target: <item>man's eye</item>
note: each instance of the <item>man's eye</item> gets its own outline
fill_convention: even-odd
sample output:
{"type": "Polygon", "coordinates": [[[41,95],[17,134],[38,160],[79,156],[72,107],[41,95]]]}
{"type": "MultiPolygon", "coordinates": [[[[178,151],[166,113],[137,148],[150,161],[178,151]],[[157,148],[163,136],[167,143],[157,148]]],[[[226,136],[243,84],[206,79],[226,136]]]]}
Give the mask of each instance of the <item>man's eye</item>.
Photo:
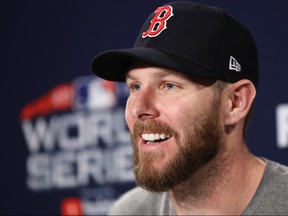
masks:
{"type": "Polygon", "coordinates": [[[141,89],[142,85],[138,83],[136,83],[132,85],[132,90],[135,91],[139,91],[141,89]]]}
{"type": "Polygon", "coordinates": [[[175,86],[175,84],[171,83],[167,83],[165,84],[167,89],[173,89],[175,86]]]}

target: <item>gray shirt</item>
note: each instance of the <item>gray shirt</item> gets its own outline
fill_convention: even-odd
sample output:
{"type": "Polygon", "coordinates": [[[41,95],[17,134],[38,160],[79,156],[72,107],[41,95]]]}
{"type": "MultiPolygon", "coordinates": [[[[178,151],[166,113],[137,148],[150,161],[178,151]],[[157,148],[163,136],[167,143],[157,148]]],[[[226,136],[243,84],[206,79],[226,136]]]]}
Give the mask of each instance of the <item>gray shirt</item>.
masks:
{"type": "MultiPolygon", "coordinates": [[[[257,190],[254,196],[249,204],[242,214],[245,215],[284,215],[288,215],[288,167],[272,161],[264,159],[267,163],[263,177],[257,190]]],[[[175,215],[171,202],[169,200],[168,193],[155,193],[146,191],[139,187],[137,187],[127,192],[118,200],[115,203],[110,210],[109,215],[175,215]]]]}

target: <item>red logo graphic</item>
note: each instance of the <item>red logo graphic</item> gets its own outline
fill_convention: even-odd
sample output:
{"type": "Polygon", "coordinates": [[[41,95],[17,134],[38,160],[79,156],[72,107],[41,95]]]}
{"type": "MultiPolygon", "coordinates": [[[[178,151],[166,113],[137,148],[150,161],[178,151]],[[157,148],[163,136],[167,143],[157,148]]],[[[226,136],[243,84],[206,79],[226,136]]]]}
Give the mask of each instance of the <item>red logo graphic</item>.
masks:
{"type": "Polygon", "coordinates": [[[151,23],[149,29],[145,32],[143,32],[142,37],[143,38],[150,37],[154,37],[158,36],[161,32],[167,28],[167,20],[171,17],[173,16],[173,10],[171,6],[167,5],[166,5],[162,7],[159,7],[156,9],[154,18],[151,21],[151,23]]]}
{"type": "Polygon", "coordinates": [[[79,216],[83,215],[83,211],[80,199],[78,198],[67,198],[63,200],[61,204],[61,215],[64,216],[79,216]]]}
{"type": "Polygon", "coordinates": [[[74,94],[74,89],[72,85],[73,84],[65,83],[57,86],[51,90],[50,89],[49,93],[39,98],[33,102],[30,103],[23,108],[20,115],[21,120],[26,120],[41,115],[45,115],[53,112],[54,111],[65,111],[70,110],[73,102],[74,94]]]}

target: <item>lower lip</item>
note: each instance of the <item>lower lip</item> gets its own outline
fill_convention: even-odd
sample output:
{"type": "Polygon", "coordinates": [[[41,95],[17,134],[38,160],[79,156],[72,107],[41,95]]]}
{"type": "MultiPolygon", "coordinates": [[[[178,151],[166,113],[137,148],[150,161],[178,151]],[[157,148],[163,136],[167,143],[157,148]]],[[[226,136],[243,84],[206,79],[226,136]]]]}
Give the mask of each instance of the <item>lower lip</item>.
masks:
{"type": "Polygon", "coordinates": [[[157,142],[149,144],[146,144],[144,140],[142,139],[140,139],[140,141],[139,146],[142,151],[153,151],[164,148],[164,147],[167,148],[167,146],[170,142],[171,138],[170,138],[166,140],[161,142],[157,142]]]}

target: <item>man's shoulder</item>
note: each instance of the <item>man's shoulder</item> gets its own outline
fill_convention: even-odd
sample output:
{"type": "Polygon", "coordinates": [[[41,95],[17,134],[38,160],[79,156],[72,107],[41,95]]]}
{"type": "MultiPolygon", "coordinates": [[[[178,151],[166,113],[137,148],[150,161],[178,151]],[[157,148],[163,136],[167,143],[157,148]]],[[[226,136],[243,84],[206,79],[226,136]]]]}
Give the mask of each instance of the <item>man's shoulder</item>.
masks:
{"type": "Polygon", "coordinates": [[[288,199],[288,168],[287,166],[270,160],[266,160],[267,164],[265,172],[263,178],[259,187],[249,207],[245,213],[253,214],[257,214],[276,215],[283,214],[288,215],[288,207],[287,203],[288,199]]]}
{"type": "Polygon", "coordinates": [[[288,197],[288,166],[276,162],[270,161],[268,161],[269,166],[266,174],[266,179],[263,180],[266,181],[267,192],[274,193],[279,195],[282,194],[286,196],[286,200],[288,197]],[[274,192],[276,191],[277,193],[274,192]]]}
{"type": "Polygon", "coordinates": [[[167,193],[157,193],[149,192],[139,187],[136,187],[132,189],[123,194],[113,205],[109,212],[109,215],[135,215],[140,214],[140,215],[165,213],[168,209],[168,200],[167,193]],[[158,212],[161,211],[163,212],[158,212]]]}
{"type": "Polygon", "coordinates": [[[149,200],[152,195],[150,193],[139,187],[136,187],[132,189],[123,194],[114,204],[113,207],[113,209],[118,209],[116,210],[122,209],[122,210],[127,208],[127,209],[131,210],[132,209],[137,209],[141,208],[143,201],[146,202],[145,200],[149,200]]]}
{"type": "Polygon", "coordinates": [[[274,161],[268,160],[267,161],[267,165],[266,174],[268,178],[269,179],[273,182],[274,181],[283,181],[284,183],[288,183],[288,166],[284,165],[274,161]]]}

